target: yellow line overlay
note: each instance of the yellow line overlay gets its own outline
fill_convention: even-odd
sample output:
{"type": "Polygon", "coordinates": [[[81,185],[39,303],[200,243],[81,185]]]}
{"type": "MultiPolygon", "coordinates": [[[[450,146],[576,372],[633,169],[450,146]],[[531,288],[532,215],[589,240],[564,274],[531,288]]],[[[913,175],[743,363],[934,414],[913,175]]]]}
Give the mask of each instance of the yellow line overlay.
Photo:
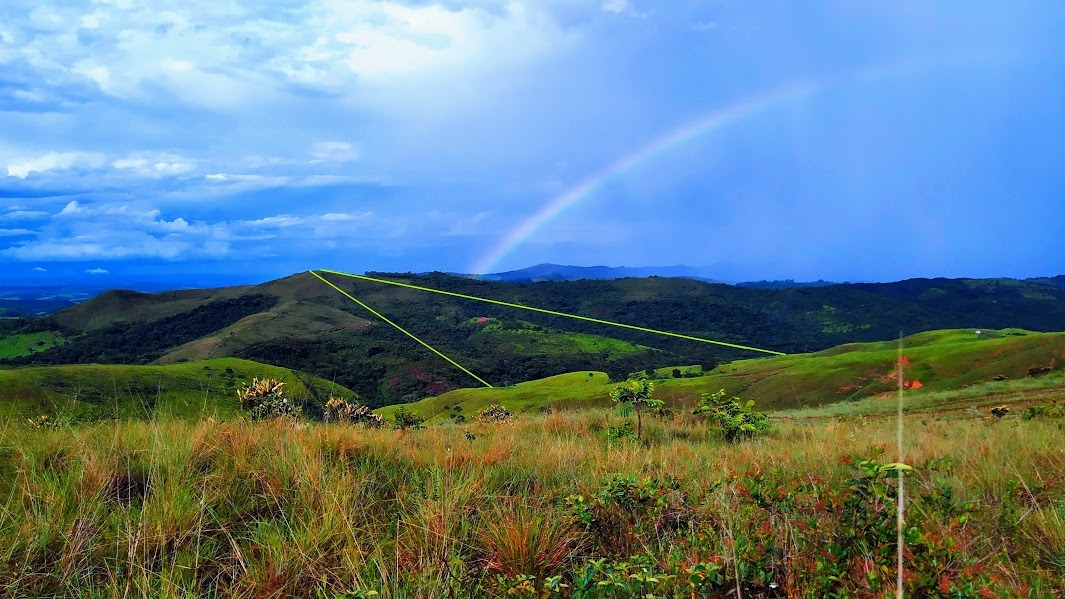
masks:
{"type": "Polygon", "coordinates": [[[321,276],[316,272],[312,270],[309,272],[322,281],[354,302],[416,341],[420,344],[472,377],[490,389],[492,385],[455,361],[405,329],[392,321],[366,304],[349,294],[321,276]]]}
{"type": "MultiPolygon", "coordinates": [[[[321,272],[385,284],[477,301],[575,319],[650,333],[745,350],[781,356],[787,355],[782,352],[701,338],[682,334],[631,325],[582,316],[564,313],[551,310],[473,296],[452,292],[354,274],[319,268],[321,272]]],[[[343,293],[340,289],[312,271],[316,276],[343,293]]]]}

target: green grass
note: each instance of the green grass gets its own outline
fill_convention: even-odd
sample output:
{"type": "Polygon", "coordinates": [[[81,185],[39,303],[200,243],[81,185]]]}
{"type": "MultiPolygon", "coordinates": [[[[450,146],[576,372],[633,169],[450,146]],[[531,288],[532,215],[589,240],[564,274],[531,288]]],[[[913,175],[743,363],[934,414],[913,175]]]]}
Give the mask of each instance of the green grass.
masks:
{"type": "Polygon", "coordinates": [[[60,335],[53,332],[39,332],[35,333],[14,334],[0,339],[0,359],[28,356],[36,352],[41,352],[64,343],[65,339],[60,335]]]}
{"type": "MultiPolygon", "coordinates": [[[[898,341],[844,345],[817,353],[745,360],[724,364],[701,377],[657,380],[656,397],[679,409],[689,409],[697,403],[701,395],[722,389],[746,399],[754,399],[759,410],[793,414],[795,409],[824,407],[824,414],[890,411],[897,382],[894,373],[898,341]]],[[[1003,389],[1043,389],[1064,387],[1060,376],[1032,380],[1025,377],[1031,367],[1059,365],[1065,357],[1065,333],[1035,333],[1019,330],[984,331],[980,337],[968,329],[927,332],[904,338],[904,354],[909,362],[904,371],[906,381],[919,380],[924,387],[906,393],[915,406],[948,406],[952,403],[978,403],[981,397],[998,397],[1003,389]],[[1008,378],[1007,384],[988,382],[1001,375],[1008,378]]],[[[531,413],[554,407],[608,407],[611,385],[603,373],[576,372],[502,388],[457,390],[405,406],[434,422],[454,416],[456,404],[467,418],[489,404],[500,403],[514,412],[531,413]]],[[[377,411],[387,418],[399,407],[391,406],[377,411]]],[[[1023,400],[1023,394],[1006,395],[1001,401],[1023,400]]],[[[672,367],[656,370],[662,376],[671,377],[672,367]]],[[[699,367],[681,367],[682,372],[699,367]]]]}
{"type": "Polygon", "coordinates": [[[352,392],[323,380],[301,375],[289,369],[233,358],[218,359],[159,366],[92,365],[43,366],[0,369],[0,418],[9,419],[35,418],[44,414],[55,420],[88,420],[129,417],[178,417],[182,418],[229,417],[236,415],[239,407],[235,391],[255,378],[271,377],[284,381],[289,395],[298,400],[308,399],[315,395],[353,397],[352,392]]]}

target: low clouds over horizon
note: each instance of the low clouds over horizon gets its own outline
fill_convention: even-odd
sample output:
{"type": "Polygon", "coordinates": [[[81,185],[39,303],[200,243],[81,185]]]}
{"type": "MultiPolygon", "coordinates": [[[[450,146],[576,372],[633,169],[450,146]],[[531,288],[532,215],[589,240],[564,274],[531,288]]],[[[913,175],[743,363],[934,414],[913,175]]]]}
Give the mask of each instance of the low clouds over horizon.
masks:
{"type": "Polygon", "coordinates": [[[767,278],[881,280],[921,276],[1028,276],[1060,273],[1063,174],[1055,161],[1065,147],[1063,71],[1065,8],[1051,4],[1006,7],[992,2],[842,7],[834,3],[653,3],[642,0],[469,1],[309,0],[283,8],[235,0],[195,0],[163,8],[113,0],[67,2],[14,0],[0,11],[0,261],[47,279],[56,264],[81,264],[80,273],[102,270],[236,269],[266,278],[326,265],[351,270],[468,270],[554,199],[626,156],[710,113],[799,84],[816,91],[673,146],[621,172],[506,253],[499,271],[542,262],[644,265],[683,263],[721,268],[721,278],[767,278]]]}

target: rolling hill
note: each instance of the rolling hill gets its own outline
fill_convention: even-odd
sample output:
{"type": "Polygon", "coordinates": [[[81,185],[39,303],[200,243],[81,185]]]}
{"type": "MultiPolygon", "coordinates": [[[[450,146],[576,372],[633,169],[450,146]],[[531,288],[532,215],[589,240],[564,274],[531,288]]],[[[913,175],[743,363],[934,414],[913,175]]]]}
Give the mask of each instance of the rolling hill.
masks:
{"type": "Polygon", "coordinates": [[[223,358],[170,365],[144,366],[114,365],[84,365],[40,366],[0,369],[0,417],[6,419],[48,416],[51,421],[94,421],[99,419],[170,417],[193,419],[232,416],[238,414],[239,406],[235,391],[255,378],[274,378],[285,382],[287,395],[312,416],[317,415],[330,395],[349,399],[355,396],[353,392],[336,384],[278,367],[235,358],[223,358]]]}
{"type": "MultiPolygon", "coordinates": [[[[214,358],[237,357],[304,371],[351,388],[373,406],[407,402],[470,386],[470,378],[305,272],[259,285],[156,293],[112,291],[50,316],[6,325],[0,346],[14,347],[0,363],[16,366],[52,364],[172,364],[214,358]],[[48,333],[64,342],[24,348],[41,339],[14,336],[48,333]]],[[[855,284],[776,289],[754,289],[682,279],[653,278],[524,283],[483,281],[439,274],[383,276],[431,287],[790,353],[816,352],[845,343],[893,339],[901,329],[914,332],[950,328],[1022,328],[1035,331],[1065,330],[1065,288],[1042,282],[1009,280],[919,279],[887,284],[855,284]]],[[[568,372],[601,371],[616,379],[638,370],[696,363],[707,368],[753,355],[720,347],[372,283],[331,276],[331,280],[497,386],[503,386],[568,372]]]]}
{"type": "MultiPolygon", "coordinates": [[[[895,409],[897,342],[854,343],[815,353],[736,361],[701,374],[699,367],[657,370],[656,395],[674,409],[691,409],[703,394],[725,389],[728,393],[755,400],[758,409],[782,413],[802,408],[842,404],[822,413],[875,412],[895,409]],[[685,372],[699,373],[703,376],[683,376],[685,372]],[[860,406],[861,410],[847,410],[847,406],[860,406]]],[[[1065,364],[1065,333],[1034,333],[1015,329],[978,331],[968,329],[933,331],[904,338],[904,372],[910,403],[925,410],[976,403],[992,396],[997,403],[1024,398],[1043,389],[1060,398],[1065,386],[1061,371],[1065,364]]],[[[552,408],[601,407],[610,405],[609,394],[614,385],[603,372],[574,372],[498,389],[476,388],[457,390],[402,406],[434,421],[474,417],[482,408],[497,402],[512,411],[530,413],[552,408]]],[[[377,411],[387,417],[401,406],[390,406],[377,411]]]]}

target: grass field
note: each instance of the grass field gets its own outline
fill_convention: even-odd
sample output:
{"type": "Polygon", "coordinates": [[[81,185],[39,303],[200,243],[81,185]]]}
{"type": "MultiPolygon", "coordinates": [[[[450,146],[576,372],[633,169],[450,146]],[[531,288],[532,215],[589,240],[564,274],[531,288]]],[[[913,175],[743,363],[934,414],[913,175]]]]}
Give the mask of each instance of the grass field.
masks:
{"type": "MultiPolygon", "coordinates": [[[[729,363],[694,378],[668,378],[656,381],[656,395],[679,409],[691,409],[703,394],[722,390],[755,401],[760,410],[793,414],[796,409],[824,406],[821,415],[893,411],[897,342],[844,345],[817,353],[745,360],[729,363]]],[[[1060,367],[1065,361],[1065,333],[1033,333],[1019,330],[981,331],[981,336],[969,329],[926,332],[904,339],[906,381],[922,383],[911,395],[912,406],[939,410],[954,403],[980,405],[990,402],[1024,401],[1024,392],[1065,387],[1060,367]],[[1028,378],[1028,370],[1041,367],[1051,368],[1052,373],[1042,378],[1028,378]]],[[[612,386],[602,372],[576,372],[501,388],[460,389],[403,406],[433,421],[442,421],[460,414],[468,416],[493,403],[501,403],[517,413],[534,413],[552,407],[607,407],[612,386]]],[[[388,406],[377,412],[390,417],[400,406],[388,406]]],[[[702,372],[699,366],[677,367],[682,372],[702,372]]],[[[671,376],[673,367],[656,370],[660,376],[671,376]]]]}
{"type": "Polygon", "coordinates": [[[27,356],[35,352],[42,351],[61,345],[64,341],[63,337],[53,332],[39,332],[33,333],[15,334],[0,338],[0,359],[27,356]]]}
{"type": "MultiPolygon", "coordinates": [[[[885,465],[895,461],[895,421],[883,419],[825,419],[779,422],[766,438],[728,445],[703,423],[686,416],[647,420],[645,442],[611,442],[606,433],[624,420],[609,410],[590,410],[521,417],[509,424],[474,424],[402,431],[281,422],[118,421],[60,430],[0,427],[0,596],[167,597],[363,597],[372,592],[391,597],[693,597],[892,597],[895,578],[897,478],[885,465]]],[[[908,597],[1061,597],[1065,557],[1065,436],[1062,419],[912,418],[905,420],[906,506],[904,579],[908,597]]]]}
{"type": "Polygon", "coordinates": [[[323,380],[305,376],[287,369],[235,358],[224,358],[159,366],[91,365],[47,366],[0,369],[0,417],[7,419],[34,418],[45,415],[54,421],[71,420],[85,421],[111,418],[176,417],[197,419],[212,416],[217,418],[235,415],[239,410],[235,390],[255,378],[272,377],[286,382],[288,394],[297,401],[331,394],[351,399],[353,392],[323,380]]]}

